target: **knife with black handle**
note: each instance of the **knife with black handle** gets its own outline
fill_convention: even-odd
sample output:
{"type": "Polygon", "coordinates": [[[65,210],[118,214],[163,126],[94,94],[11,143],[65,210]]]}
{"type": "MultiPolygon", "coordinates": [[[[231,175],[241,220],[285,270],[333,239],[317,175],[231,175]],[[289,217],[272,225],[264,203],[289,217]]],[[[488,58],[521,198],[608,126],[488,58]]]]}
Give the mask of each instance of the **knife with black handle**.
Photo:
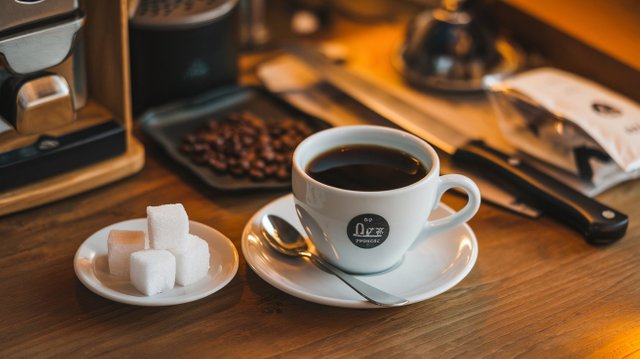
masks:
{"type": "Polygon", "coordinates": [[[474,140],[458,148],[453,154],[452,159],[456,162],[483,168],[511,184],[523,193],[527,193],[527,199],[537,204],[542,211],[570,225],[583,234],[587,242],[596,245],[609,244],[623,237],[628,227],[628,217],[624,214],[580,193],[522,161],[516,157],[510,156],[495,149],[478,140],[474,140]]]}
{"type": "Polygon", "coordinates": [[[628,216],[597,201],[588,197],[533,167],[516,157],[492,148],[480,140],[471,138],[420,110],[401,98],[382,89],[370,81],[338,65],[333,64],[321,54],[311,49],[299,46],[291,46],[285,50],[300,59],[321,78],[388,120],[421,137],[450,156],[455,163],[477,167],[509,183],[528,196],[541,210],[573,227],[581,233],[588,243],[596,245],[609,244],[623,237],[628,227],[628,216]]]}

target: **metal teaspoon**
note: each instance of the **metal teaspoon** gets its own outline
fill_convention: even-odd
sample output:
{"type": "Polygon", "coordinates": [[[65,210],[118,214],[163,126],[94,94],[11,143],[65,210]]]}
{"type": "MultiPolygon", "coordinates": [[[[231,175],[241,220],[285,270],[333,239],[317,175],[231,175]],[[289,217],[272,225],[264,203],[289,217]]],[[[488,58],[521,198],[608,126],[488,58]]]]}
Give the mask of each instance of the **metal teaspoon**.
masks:
{"type": "Polygon", "coordinates": [[[284,219],[275,215],[265,215],[262,220],[262,230],[263,236],[270,247],[282,254],[290,256],[299,256],[308,259],[318,267],[336,276],[370,302],[377,305],[385,307],[398,306],[408,303],[408,300],[393,295],[380,290],[365,283],[353,276],[342,271],[308,250],[308,247],[304,239],[297,229],[284,219]]]}

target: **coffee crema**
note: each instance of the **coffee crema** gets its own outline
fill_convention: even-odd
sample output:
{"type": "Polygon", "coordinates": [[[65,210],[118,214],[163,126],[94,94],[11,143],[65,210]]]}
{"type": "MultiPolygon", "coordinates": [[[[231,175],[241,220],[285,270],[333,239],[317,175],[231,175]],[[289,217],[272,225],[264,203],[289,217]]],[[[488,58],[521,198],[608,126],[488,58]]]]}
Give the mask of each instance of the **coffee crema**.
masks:
{"type": "Polygon", "coordinates": [[[374,145],[346,145],[328,151],[319,155],[310,162],[305,171],[310,177],[320,182],[333,187],[349,190],[360,191],[385,191],[405,187],[417,182],[426,176],[429,171],[418,159],[400,150],[374,145]]]}

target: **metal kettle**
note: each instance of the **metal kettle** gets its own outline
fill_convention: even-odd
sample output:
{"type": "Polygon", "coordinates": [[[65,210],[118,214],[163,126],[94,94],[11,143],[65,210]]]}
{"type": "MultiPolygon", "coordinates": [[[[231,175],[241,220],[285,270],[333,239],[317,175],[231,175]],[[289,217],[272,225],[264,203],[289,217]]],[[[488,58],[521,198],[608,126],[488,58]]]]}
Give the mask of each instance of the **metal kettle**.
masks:
{"type": "Polygon", "coordinates": [[[447,91],[478,91],[483,89],[483,82],[486,76],[498,74],[502,75],[514,72],[521,64],[520,57],[513,48],[509,49],[503,41],[495,35],[485,23],[471,11],[469,1],[465,0],[443,0],[438,8],[420,13],[408,24],[405,40],[397,60],[398,67],[407,81],[416,87],[447,91]]]}

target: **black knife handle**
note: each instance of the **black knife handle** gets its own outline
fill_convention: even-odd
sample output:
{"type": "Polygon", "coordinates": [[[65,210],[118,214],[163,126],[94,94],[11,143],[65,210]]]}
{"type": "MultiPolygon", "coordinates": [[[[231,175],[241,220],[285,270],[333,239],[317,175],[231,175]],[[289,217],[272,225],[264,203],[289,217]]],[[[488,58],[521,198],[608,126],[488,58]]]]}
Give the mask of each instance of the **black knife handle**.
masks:
{"type": "Polygon", "coordinates": [[[624,214],[582,194],[544,173],[514,157],[508,155],[488,146],[482,141],[471,141],[457,150],[453,156],[455,162],[478,167],[508,182],[533,200],[543,211],[568,224],[583,234],[588,243],[596,245],[609,244],[623,237],[628,227],[628,217],[624,214]]]}

